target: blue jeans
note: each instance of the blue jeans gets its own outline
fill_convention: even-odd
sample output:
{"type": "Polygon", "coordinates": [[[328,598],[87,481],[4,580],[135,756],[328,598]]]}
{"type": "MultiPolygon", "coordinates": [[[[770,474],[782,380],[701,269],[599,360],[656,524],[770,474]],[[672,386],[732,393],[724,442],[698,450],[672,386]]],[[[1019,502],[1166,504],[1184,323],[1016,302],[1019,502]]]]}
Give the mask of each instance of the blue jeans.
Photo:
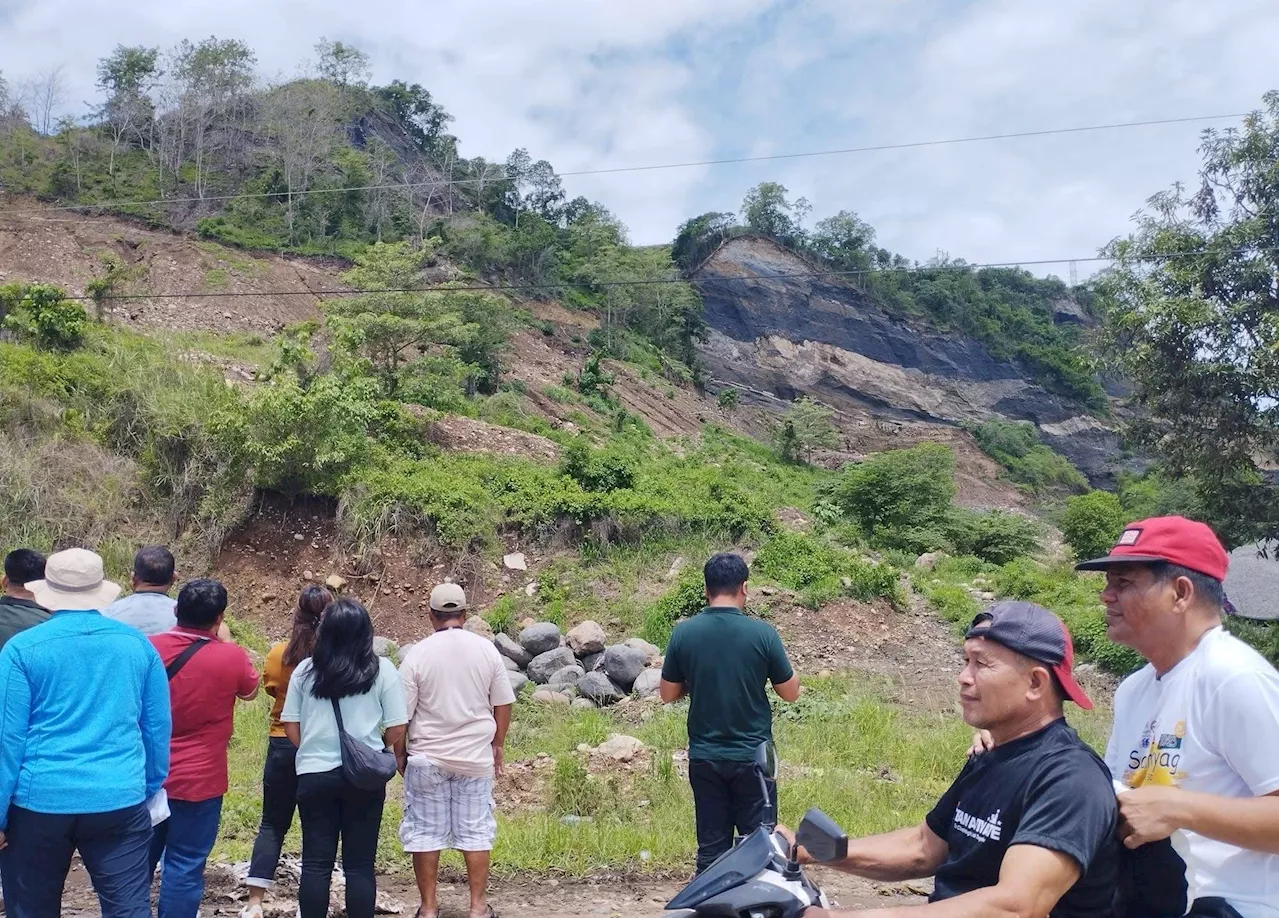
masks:
{"type": "Polygon", "coordinates": [[[6,833],[7,847],[0,851],[0,872],[3,876],[5,900],[9,918],[59,918],[62,894],[74,850],[78,850],[99,899],[103,918],[150,918],[150,875],[147,868],[147,846],[152,834],[148,812],[144,803],[105,813],[70,815],[37,813],[15,805],[10,806],[6,833]]]}
{"type": "Polygon", "coordinates": [[[163,870],[157,908],[158,918],[195,918],[204,892],[204,872],[207,858],[216,840],[220,820],[222,796],[203,801],[191,802],[170,799],[169,804],[171,816],[154,828],[150,851],[152,875],[163,854],[163,870]]]}

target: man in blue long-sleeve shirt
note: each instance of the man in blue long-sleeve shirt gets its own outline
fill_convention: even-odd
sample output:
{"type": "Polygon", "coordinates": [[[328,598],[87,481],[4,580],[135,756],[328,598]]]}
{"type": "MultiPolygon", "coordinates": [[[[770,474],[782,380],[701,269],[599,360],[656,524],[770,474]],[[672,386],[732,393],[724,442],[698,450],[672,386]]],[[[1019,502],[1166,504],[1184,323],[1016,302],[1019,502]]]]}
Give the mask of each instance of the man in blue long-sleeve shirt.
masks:
{"type": "Polygon", "coordinates": [[[78,850],[99,897],[103,918],[144,918],[149,915],[151,821],[146,801],[161,788],[167,774],[171,723],[166,673],[157,653],[140,631],[103,617],[98,611],[118,595],[120,587],[104,579],[101,557],[83,549],[68,549],[47,558],[45,580],[27,584],[40,604],[54,613],[48,621],[15,636],[0,651],[0,869],[10,918],[57,918],[61,909],[61,894],[74,850],[78,850]]]}

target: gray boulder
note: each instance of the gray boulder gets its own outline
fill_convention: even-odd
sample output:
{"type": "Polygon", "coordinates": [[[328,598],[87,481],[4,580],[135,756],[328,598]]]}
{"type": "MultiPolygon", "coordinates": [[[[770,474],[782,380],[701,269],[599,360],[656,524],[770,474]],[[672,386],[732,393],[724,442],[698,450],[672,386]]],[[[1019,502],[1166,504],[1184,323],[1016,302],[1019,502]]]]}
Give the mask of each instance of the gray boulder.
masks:
{"type": "Polygon", "coordinates": [[[505,634],[498,634],[494,639],[495,646],[503,656],[514,661],[518,668],[525,669],[534,656],[527,651],[515,640],[505,634]]]}
{"type": "Polygon", "coordinates": [[[605,649],[602,665],[603,672],[616,684],[628,690],[648,664],[648,660],[644,652],[625,645],[613,645],[605,649]]]}
{"type": "Polygon", "coordinates": [[[561,683],[553,681],[542,687],[548,690],[574,698],[580,695],[575,683],[561,683]]]}
{"type": "Polygon", "coordinates": [[[527,677],[519,671],[507,672],[508,679],[514,693],[519,694],[521,690],[529,681],[527,677]]]}
{"type": "Polygon", "coordinates": [[[576,658],[568,647],[557,647],[534,657],[526,669],[526,673],[531,680],[541,685],[549,682],[553,674],[562,669],[575,664],[576,658]]]}
{"type": "Polygon", "coordinates": [[[625,691],[613,682],[603,672],[592,672],[586,674],[578,684],[578,690],[582,697],[587,698],[601,706],[612,704],[621,700],[625,695],[625,691]]]}
{"type": "Polygon", "coordinates": [[[623,642],[624,646],[630,647],[640,651],[646,655],[646,665],[650,665],[656,659],[661,655],[661,650],[654,645],[639,638],[633,637],[623,642]]]}
{"type": "Polygon", "coordinates": [[[398,646],[395,641],[389,638],[381,636],[374,636],[372,643],[372,649],[377,656],[390,658],[394,660],[398,653],[398,646]]]}
{"type": "Polygon", "coordinates": [[[576,697],[571,703],[572,710],[596,710],[597,704],[589,698],[583,697],[576,697]]]}
{"type": "Polygon", "coordinates": [[[638,676],[633,685],[632,690],[636,696],[643,699],[658,696],[661,677],[660,669],[646,669],[638,676]]]}
{"type": "Polygon", "coordinates": [[[575,663],[556,671],[548,681],[552,683],[567,684],[576,685],[585,674],[585,670],[579,665],[575,663]]]}
{"type": "Polygon", "coordinates": [[[506,656],[502,656],[501,658],[507,671],[512,672],[519,672],[521,667],[512,659],[506,656]]]}
{"type": "Polygon", "coordinates": [[[604,652],[599,652],[586,655],[581,659],[581,664],[585,672],[599,671],[603,662],[604,652]]]}
{"type": "Polygon", "coordinates": [[[571,702],[571,698],[567,695],[552,691],[545,688],[540,688],[532,694],[532,701],[544,704],[569,706],[571,702]]]}
{"type": "Polygon", "coordinates": [[[541,622],[525,628],[520,632],[519,643],[528,653],[535,657],[557,647],[561,646],[561,633],[558,626],[550,622],[541,622]]]}
{"type": "Polygon", "coordinates": [[[602,627],[594,621],[584,621],[568,631],[566,639],[568,645],[579,657],[601,652],[605,649],[606,636],[602,627]]]}

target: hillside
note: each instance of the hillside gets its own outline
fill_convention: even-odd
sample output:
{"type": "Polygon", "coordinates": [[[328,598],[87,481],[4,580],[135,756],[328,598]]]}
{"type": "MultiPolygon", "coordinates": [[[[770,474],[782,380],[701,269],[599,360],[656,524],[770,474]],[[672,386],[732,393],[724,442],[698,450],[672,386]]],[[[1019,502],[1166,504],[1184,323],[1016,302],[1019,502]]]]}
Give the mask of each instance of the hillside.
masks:
{"type": "MultiPolygon", "coordinates": [[[[986,347],[961,332],[944,332],[921,317],[892,312],[865,291],[836,277],[768,277],[812,273],[815,266],[765,237],[741,236],[724,241],[691,276],[701,296],[710,334],[702,350],[715,385],[735,385],[763,404],[807,395],[846,410],[857,409],[885,419],[928,421],[945,424],[980,423],[993,417],[1034,423],[1047,442],[1074,462],[1096,486],[1113,485],[1120,442],[1116,433],[1072,400],[1047,390],[1017,364],[993,357],[986,347]]],[[[1078,315],[1063,308],[1062,315],[1074,320],[1078,315]]]]}

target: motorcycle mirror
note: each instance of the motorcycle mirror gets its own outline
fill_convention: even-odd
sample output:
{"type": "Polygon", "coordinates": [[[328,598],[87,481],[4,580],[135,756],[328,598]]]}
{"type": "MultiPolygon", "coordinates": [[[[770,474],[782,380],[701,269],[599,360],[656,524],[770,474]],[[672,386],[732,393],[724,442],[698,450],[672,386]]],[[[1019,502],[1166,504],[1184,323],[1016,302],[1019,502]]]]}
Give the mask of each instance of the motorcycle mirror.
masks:
{"type": "Polygon", "coordinates": [[[819,809],[813,808],[806,813],[796,831],[796,844],[805,848],[814,860],[823,863],[842,860],[847,856],[848,837],[838,824],[819,809]]]}
{"type": "Polygon", "coordinates": [[[776,748],[771,741],[766,741],[758,746],[755,753],[754,763],[764,776],[770,780],[776,780],[778,773],[778,762],[776,748]]]}

